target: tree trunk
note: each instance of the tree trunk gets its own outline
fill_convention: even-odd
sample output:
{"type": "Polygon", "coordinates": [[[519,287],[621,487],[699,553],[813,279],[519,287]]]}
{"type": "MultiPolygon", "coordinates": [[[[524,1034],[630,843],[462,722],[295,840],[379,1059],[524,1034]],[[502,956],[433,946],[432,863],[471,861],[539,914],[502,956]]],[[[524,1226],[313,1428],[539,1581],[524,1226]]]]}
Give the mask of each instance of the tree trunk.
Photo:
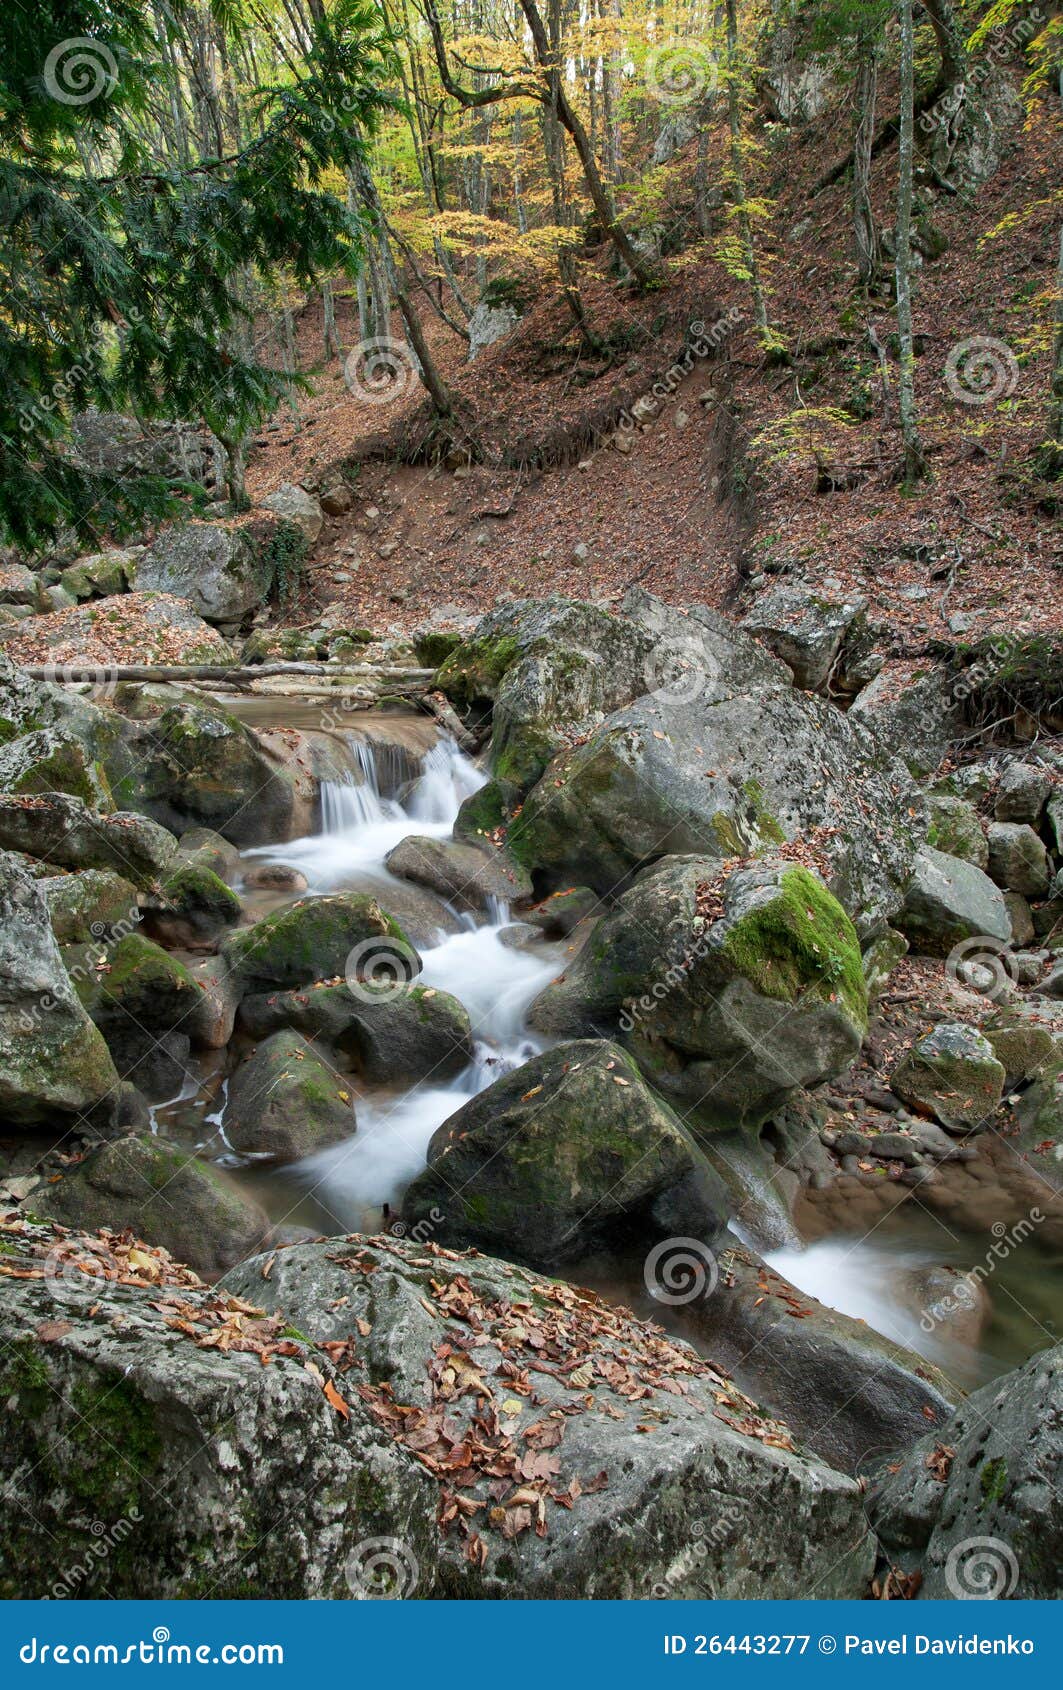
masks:
{"type": "Polygon", "coordinates": [[[853,238],[859,286],[866,291],[872,287],[877,275],[880,257],[878,236],[870,196],[871,164],[878,76],[877,49],[873,37],[868,33],[861,36],[858,47],[853,144],[852,205],[853,238]]]}
{"type": "Polygon", "coordinates": [[[901,45],[900,60],[899,166],[896,232],[896,302],[900,359],[899,404],[904,453],[904,486],[909,489],[926,474],[926,470],[915,407],[914,386],[914,353],[911,296],[911,228],[913,185],[914,123],[914,51],[913,0],[900,0],[901,45]]]}
{"type": "Polygon", "coordinates": [[[762,334],[767,334],[769,327],[766,306],[756,256],[751,222],[747,206],[742,139],[741,92],[738,58],[738,33],[736,0],[726,0],[727,62],[727,82],[732,190],[740,239],[751,288],[755,324],[762,334]]]}
{"type": "Polygon", "coordinates": [[[1042,468],[1045,474],[1053,478],[1063,476],[1063,227],[1061,227],[1056,282],[1055,331],[1053,365],[1050,386],[1049,432],[1041,457],[1042,468]]]}

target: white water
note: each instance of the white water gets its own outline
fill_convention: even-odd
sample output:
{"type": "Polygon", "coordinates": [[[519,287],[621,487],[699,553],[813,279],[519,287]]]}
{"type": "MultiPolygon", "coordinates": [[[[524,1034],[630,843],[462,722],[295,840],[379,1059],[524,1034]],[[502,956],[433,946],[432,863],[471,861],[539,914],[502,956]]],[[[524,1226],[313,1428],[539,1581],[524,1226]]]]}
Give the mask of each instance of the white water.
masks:
{"type": "Polygon", "coordinates": [[[380,794],[373,745],[352,739],[349,743],[362,779],[322,783],[321,802],[322,832],[283,844],[254,848],[245,855],[292,866],[305,875],[311,892],[328,893],[359,876],[393,880],[384,865],[387,854],[411,833],[447,838],[462,801],[485,783],[486,777],[450,739],[441,739],[423,759],[420,776],[403,802],[380,794]]]}
{"type": "MultiPolygon", "coordinates": [[[[499,904],[485,925],[475,926],[463,915],[463,930],[422,951],[421,983],[451,992],[468,1010],[474,1038],[474,1060],[457,1078],[444,1085],[420,1084],[398,1097],[364,1092],[356,1101],[357,1131],[352,1139],[318,1152],[284,1172],[346,1228],[360,1228],[368,1213],[394,1201],[424,1165],[428,1144],[436,1129],[468,1099],[538,1051],[542,1044],[526,1031],[525,1016],[531,1001],[559,970],[555,948],[544,945],[531,954],[503,944],[499,935],[509,922],[509,911],[499,904]]],[[[411,832],[449,837],[461,802],[484,783],[483,773],[448,739],[441,739],[423,761],[420,777],[402,802],[380,794],[372,745],[355,744],[362,781],[326,784],[322,793],[323,834],[246,853],[291,864],[305,873],[312,892],[325,892],[366,874],[392,882],[383,862],[388,852],[411,832]]]]}

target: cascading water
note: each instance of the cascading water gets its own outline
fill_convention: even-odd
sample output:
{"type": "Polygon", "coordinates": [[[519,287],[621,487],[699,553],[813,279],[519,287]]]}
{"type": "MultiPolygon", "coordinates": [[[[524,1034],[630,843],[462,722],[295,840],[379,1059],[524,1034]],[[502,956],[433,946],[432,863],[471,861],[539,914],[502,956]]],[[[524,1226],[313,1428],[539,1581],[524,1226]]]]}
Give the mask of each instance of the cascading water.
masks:
{"type": "Polygon", "coordinates": [[[393,880],[384,866],[387,854],[412,832],[443,838],[449,835],[462,801],[484,784],[486,777],[450,738],[441,739],[423,759],[419,775],[403,798],[381,795],[377,746],[352,738],[348,742],[354,765],[348,781],[323,781],[321,791],[321,833],[279,845],[259,847],[245,853],[250,858],[286,863],[304,874],[311,892],[330,892],[359,878],[393,880]]]}
{"type": "MultiPolygon", "coordinates": [[[[461,930],[422,948],[422,984],[451,992],[468,1009],[474,1037],[474,1059],[461,1075],[445,1085],[420,1084],[398,1097],[366,1092],[357,1100],[355,1136],[286,1169],[283,1174],[345,1230],[375,1225],[382,1203],[393,1203],[424,1163],[428,1144],[435,1130],[468,1099],[542,1047],[524,1028],[528,1005],[559,969],[557,948],[543,944],[532,954],[504,944],[500,935],[511,920],[505,904],[494,904],[482,926],[461,916],[461,930]]],[[[449,738],[441,738],[423,760],[418,777],[402,798],[382,796],[374,746],[356,741],[352,747],[361,779],[325,784],[322,793],[322,834],[246,854],[288,863],[305,873],[311,892],[325,892],[367,877],[399,885],[384,866],[387,853],[411,832],[448,838],[461,803],[487,778],[449,738]]]]}

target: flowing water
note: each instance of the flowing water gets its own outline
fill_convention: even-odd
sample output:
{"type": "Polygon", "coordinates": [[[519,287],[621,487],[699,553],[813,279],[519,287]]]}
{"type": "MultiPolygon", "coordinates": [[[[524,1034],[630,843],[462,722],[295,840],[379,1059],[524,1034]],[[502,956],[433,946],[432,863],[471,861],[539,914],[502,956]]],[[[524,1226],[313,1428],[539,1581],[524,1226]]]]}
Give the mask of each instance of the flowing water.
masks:
{"type": "MultiPolygon", "coordinates": [[[[179,1098],[155,1111],[157,1128],[234,1167],[279,1224],[308,1226],[314,1233],[379,1229],[383,1205],[394,1206],[423,1165],[431,1136],[464,1102],[543,1047],[525,1021],[531,1001],[564,964],[566,948],[541,941],[520,949],[503,940],[510,912],[498,906],[480,924],[425,894],[429,915],[419,908],[423,983],[452,992],[469,1011],[475,1040],[474,1061],[446,1084],[421,1083],[403,1091],[360,1087],[354,1080],[356,1130],[349,1139],[284,1168],[257,1167],[233,1155],[225,1140],[223,1058],[215,1056],[179,1098]]],[[[764,1179],[760,1162],[735,1141],[725,1151],[741,1211],[733,1226],[798,1288],[924,1355],[970,1386],[1016,1365],[1063,1331],[1063,1307],[1054,1288],[1061,1278],[1032,1242],[992,1269],[984,1283],[989,1314],[978,1339],[958,1340],[927,1324],[913,1287],[926,1269],[942,1265],[976,1272],[986,1253],[986,1239],[962,1235],[907,1203],[867,1239],[833,1237],[805,1246],[795,1235],[784,1204],[764,1179]]],[[[351,737],[349,777],[323,785],[320,834],[247,852],[246,859],[285,863],[302,871],[310,894],[368,887],[403,920],[411,886],[389,874],[384,858],[410,832],[448,838],[461,801],[484,783],[484,775],[448,738],[441,738],[423,756],[412,780],[369,739],[351,737]]],[[[571,1276],[648,1313],[639,1257],[574,1264],[571,1276]]]]}

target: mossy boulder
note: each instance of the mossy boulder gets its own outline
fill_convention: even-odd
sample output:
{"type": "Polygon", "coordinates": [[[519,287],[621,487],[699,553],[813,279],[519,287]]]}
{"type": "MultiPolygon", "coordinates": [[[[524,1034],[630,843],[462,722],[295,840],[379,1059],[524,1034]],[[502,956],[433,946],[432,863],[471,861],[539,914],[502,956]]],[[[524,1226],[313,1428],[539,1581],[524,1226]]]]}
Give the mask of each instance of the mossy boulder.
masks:
{"type": "Polygon", "coordinates": [[[239,922],[242,912],[241,899],[210,868],[199,862],[185,863],[162,882],[158,894],[145,907],[145,926],[151,936],[164,945],[175,948],[197,950],[214,948],[221,935],[239,922]]]}
{"type": "Polygon", "coordinates": [[[392,874],[428,888],[461,910],[487,910],[497,904],[507,904],[532,896],[532,881],[526,870],[503,851],[426,836],[410,836],[390,851],[385,864],[392,874]]]}
{"type": "Polygon", "coordinates": [[[77,740],[63,737],[55,729],[42,729],[15,739],[0,748],[0,791],[14,794],[67,793],[80,799],[89,807],[99,812],[113,812],[114,804],[110,785],[104,766],[90,755],[77,740]]]}
{"type": "Polygon", "coordinates": [[[962,798],[945,795],[931,797],[928,801],[929,820],[927,843],[936,850],[972,863],[984,871],[989,863],[989,847],[978,813],[974,806],[962,798]]]}
{"type": "Polygon", "coordinates": [[[941,1023],[917,1040],[892,1071],[890,1079],[891,1090],[914,1111],[933,1118],[949,1131],[960,1133],[982,1130],[1001,1103],[1006,1075],[1004,1066],[997,1058],[990,1040],[973,1028],[962,1023],[941,1023]]]}
{"type": "Polygon", "coordinates": [[[132,883],[111,871],[87,869],[79,873],[46,878],[39,882],[47,900],[49,917],[57,942],[61,944],[75,944],[110,938],[118,928],[135,928],[139,922],[138,895],[132,883]]]}
{"type": "Polygon", "coordinates": [[[88,808],[80,799],[66,794],[50,793],[22,797],[0,793],[0,848],[19,851],[62,867],[108,869],[120,874],[140,888],[153,886],[165,876],[176,858],[176,841],[171,834],[145,817],[125,811],[106,815],[88,808]]]}
{"type": "Polygon", "coordinates": [[[240,853],[238,848],[215,831],[209,828],[197,827],[183,832],[178,839],[178,849],[182,861],[207,868],[225,882],[235,879],[240,869],[240,853]]]}
{"type": "Polygon", "coordinates": [[[1030,1003],[1017,1003],[997,1013],[982,1025],[980,1030],[992,1047],[994,1053],[1006,1070],[1009,1085],[1032,1080],[1055,1063],[1063,1064],[1063,1018],[1046,1014],[1030,1003]]]}
{"type": "Polygon", "coordinates": [[[264,602],[273,583],[267,551],[257,540],[254,525],[197,522],[166,527],[137,562],[135,584],[139,591],[157,591],[188,600],[194,611],[208,622],[224,624],[237,621],[264,602]]]}
{"type": "Polygon", "coordinates": [[[353,1135],[356,1123],[349,1086],[297,1031],[286,1029],[263,1041],[233,1074],[224,1119],[225,1134],[235,1150],[279,1161],[291,1161],[353,1135]]]}
{"type": "Polygon", "coordinates": [[[454,839],[480,845],[507,825],[520,805],[521,793],[520,787],[514,783],[492,778],[463,801],[454,824],[454,839]]]}
{"type": "Polygon", "coordinates": [[[554,1036],[619,1036],[645,1074],[698,1132],[758,1127],[796,1089],[815,1085],[844,1070],[857,1054],[867,1026],[867,989],[856,932],[848,916],[814,872],[793,862],[765,862],[721,877],[715,861],[699,857],[678,857],[644,873],[599,922],[563,976],[541,994],[530,1010],[533,1024],[554,1036]]]}
{"type": "Polygon", "coordinates": [[[104,1227],[117,1233],[127,1229],[202,1274],[218,1274],[265,1245],[271,1228],[264,1210],[240,1193],[223,1171],[154,1137],[129,1135],[99,1147],[48,1185],[42,1198],[34,1200],[37,1209],[70,1227],[91,1231],[104,1227]]]}
{"type": "Polygon", "coordinates": [[[929,1432],[879,1475],[868,1495],[868,1512],[890,1562],[906,1574],[919,1573],[912,1587],[917,1599],[1058,1600],[1063,1593],[1063,1508],[1053,1476],[1060,1470],[1063,1417],[1063,1344],[1036,1353],[1022,1368],[990,1382],[957,1407],[951,1420],[929,1432]],[[952,1453],[947,1463],[933,1458],[942,1446],[952,1453]]]}
{"type": "Polygon", "coordinates": [[[120,788],[125,800],[179,834],[194,826],[215,830],[240,848],[289,837],[298,808],[297,774],[269,752],[262,739],[217,704],[185,701],[166,708],[158,718],[141,724],[131,742],[136,764],[120,788]]]}
{"type": "Polygon", "coordinates": [[[636,589],[615,609],[553,595],[540,601],[518,601],[496,607],[444,661],[435,680],[461,708],[492,717],[491,768],[496,779],[525,789],[540,778],[553,755],[603,715],[678,680],[724,677],[780,681],[787,673],[751,639],[717,614],[695,606],[685,615],[636,589]]]}
{"type": "Polygon", "coordinates": [[[62,571],[58,584],[78,602],[125,592],[134,576],[139,552],[113,550],[84,556],[62,571]]]}
{"type": "Polygon", "coordinates": [[[433,1077],[437,1083],[457,1076],[473,1059],[473,1045],[469,1014],[456,998],[444,991],[417,985],[375,986],[368,982],[360,982],[356,995],[345,982],[340,985],[318,983],[301,991],[245,996],[240,1008],[240,1027],[258,1040],[289,1026],[342,1052],[366,1083],[388,1085],[415,1084],[433,1077]]]}
{"type": "Polygon", "coordinates": [[[152,1098],[166,1097],[179,1089],[187,1076],[187,1057],[191,1044],[208,1044],[202,1029],[210,1014],[204,1000],[204,988],[179,960],[140,933],[128,934],[108,950],[104,967],[81,975],[77,988],[90,1015],[102,1033],[120,1074],[152,1098]]]}
{"type": "Polygon", "coordinates": [[[435,1134],[429,1146],[427,1168],[408,1189],[402,1213],[409,1226],[433,1220],[441,1241],[475,1245],[546,1268],[583,1255],[600,1243],[635,1239],[641,1246],[678,1233],[713,1241],[726,1222],[729,1203],[724,1189],[672,1111],[647,1086],[630,1056],[615,1044],[594,1040],[561,1044],[506,1075],[457,1111],[435,1134]]]}
{"type": "Polygon", "coordinates": [[[904,935],[891,928],[886,928],[884,932],[869,943],[863,950],[863,969],[868,992],[869,1003],[877,1000],[894,969],[910,948],[904,935]]]}
{"type": "Polygon", "coordinates": [[[355,972],[372,980],[382,969],[391,980],[408,981],[421,971],[420,959],[399,925],[371,895],[356,893],[339,893],[328,896],[303,899],[272,913],[251,927],[234,933],[224,943],[222,953],[227,966],[239,979],[245,993],[288,989],[345,975],[352,952],[357,946],[359,954],[351,965],[355,972]]]}
{"type": "Polygon", "coordinates": [[[10,1128],[60,1132],[77,1119],[105,1127],[113,1117],[113,1094],[119,1080],[106,1044],[79,1001],[65,967],[52,930],[44,890],[10,854],[0,852],[0,1116],[10,1128]]]}
{"type": "Polygon", "coordinates": [[[817,835],[822,839],[830,886],[866,938],[880,931],[900,907],[916,847],[920,804],[905,773],[860,729],[830,703],[785,685],[707,681],[693,697],[664,688],[609,716],[577,746],[558,755],[506,832],[507,849],[533,872],[539,891],[581,883],[607,895],[644,866],[666,855],[695,854],[718,862],[769,853],[784,842],[817,835]]]}

